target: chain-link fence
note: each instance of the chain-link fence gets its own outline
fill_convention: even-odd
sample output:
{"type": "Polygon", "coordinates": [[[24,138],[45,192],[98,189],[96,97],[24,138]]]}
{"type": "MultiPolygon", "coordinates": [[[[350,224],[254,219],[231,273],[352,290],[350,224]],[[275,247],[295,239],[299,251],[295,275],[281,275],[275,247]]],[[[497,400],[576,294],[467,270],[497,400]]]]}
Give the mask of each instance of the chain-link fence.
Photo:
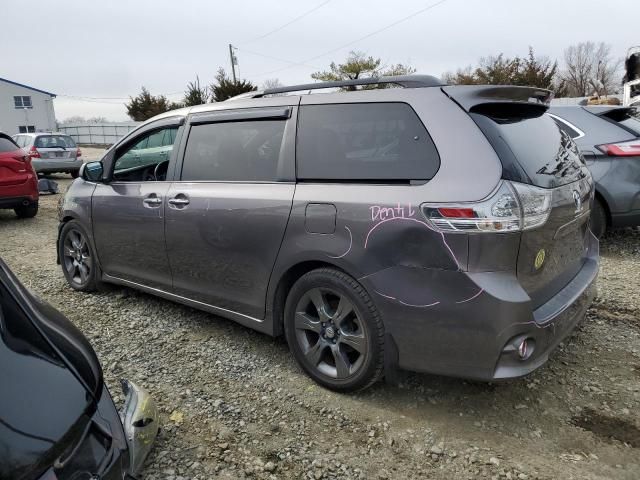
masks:
{"type": "Polygon", "coordinates": [[[113,144],[129,132],[137,127],[142,122],[126,122],[122,123],[85,124],[62,125],[57,130],[72,137],[78,144],[91,145],[98,145],[107,146],[113,144]]]}

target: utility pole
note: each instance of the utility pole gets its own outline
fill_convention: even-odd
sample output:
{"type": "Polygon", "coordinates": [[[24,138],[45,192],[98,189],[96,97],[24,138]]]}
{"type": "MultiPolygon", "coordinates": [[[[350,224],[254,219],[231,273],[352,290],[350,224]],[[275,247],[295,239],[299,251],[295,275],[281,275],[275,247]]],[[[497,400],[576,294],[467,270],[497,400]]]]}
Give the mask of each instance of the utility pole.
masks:
{"type": "Polygon", "coordinates": [[[235,68],[237,64],[237,60],[233,51],[234,47],[230,43],[229,46],[229,50],[231,65],[232,71],[232,75],[234,84],[237,83],[236,75],[236,71],[235,68]]]}

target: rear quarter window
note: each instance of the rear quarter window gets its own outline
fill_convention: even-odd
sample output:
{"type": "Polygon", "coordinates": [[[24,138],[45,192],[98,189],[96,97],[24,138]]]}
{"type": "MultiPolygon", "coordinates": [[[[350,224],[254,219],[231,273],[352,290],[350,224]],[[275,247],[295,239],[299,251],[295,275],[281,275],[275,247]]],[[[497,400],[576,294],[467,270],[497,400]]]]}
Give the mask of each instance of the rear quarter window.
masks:
{"type": "Polygon", "coordinates": [[[409,105],[402,103],[352,103],[354,104],[306,105],[300,108],[296,151],[297,177],[302,180],[355,180],[402,181],[431,179],[439,169],[440,160],[435,145],[421,121],[409,105]]]}
{"type": "Polygon", "coordinates": [[[13,152],[19,149],[19,146],[9,137],[4,135],[0,135],[0,153],[11,152],[13,152]]]}

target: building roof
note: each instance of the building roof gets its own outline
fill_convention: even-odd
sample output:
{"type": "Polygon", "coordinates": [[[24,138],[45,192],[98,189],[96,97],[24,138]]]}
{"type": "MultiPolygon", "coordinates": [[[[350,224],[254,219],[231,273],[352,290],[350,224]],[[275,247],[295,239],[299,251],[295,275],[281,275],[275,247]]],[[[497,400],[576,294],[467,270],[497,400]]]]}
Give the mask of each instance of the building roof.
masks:
{"type": "Polygon", "coordinates": [[[4,82],[21,87],[25,88],[45,94],[46,94],[52,97],[56,97],[56,94],[42,90],[26,85],[6,79],[2,78],[0,78],[0,82],[4,82]]]}

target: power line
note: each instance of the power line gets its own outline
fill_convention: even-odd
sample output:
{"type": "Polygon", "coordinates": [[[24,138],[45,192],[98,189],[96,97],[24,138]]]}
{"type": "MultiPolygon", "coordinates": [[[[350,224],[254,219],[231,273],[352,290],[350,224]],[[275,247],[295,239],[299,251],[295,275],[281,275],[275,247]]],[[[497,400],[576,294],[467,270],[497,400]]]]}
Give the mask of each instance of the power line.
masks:
{"type": "MultiPolygon", "coordinates": [[[[130,100],[130,96],[124,97],[101,97],[81,96],[62,94],[58,94],[57,97],[62,97],[80,101],[84,101],[88,102],[110,104],[118,104],[123,103],[120,101],[126,101],[130,100]]],[[[177,92],[164,93],[158,94],[166,97],[174,95],[183,94],[183,91],[179,91],[177,92]]]]}
{"type": "Polygon", "coordinates": [[[264,34],[254,38],[245,42],[240,43],[240,45],[244,45],[249,44],[267,37],[285,28],[290,25],[314,12],[332,1],[331,0],[327,0],[322,3],[298,16],[289,21],[282,25],[264,34]]]}
{"type": "Polygon", "coordinates": [[[306,63],[336,52],[350,46],[363,40],[371,37],[389,29],[414,17],[423,13],[444,3],[449,0],[441,0],[414,12],[402,18],[363,36],[349,42],[333,49],[312,57],[303,60],[298,62],[290,62],[291,66],[284,67],[259,74],[254,76],[260,77],[286,70],[295,66],[305,66],[306,63]]]}
{"type": "Polygon", "coordinates": [[[278,57],[249,50],[242,48],[234,47],[236,49],[249,54],[266,58],[294,65],[301,65],[320,70],[321,68],[313,65],[305,64],[301,64],[298,62],[285,59],[278,57]]]}

